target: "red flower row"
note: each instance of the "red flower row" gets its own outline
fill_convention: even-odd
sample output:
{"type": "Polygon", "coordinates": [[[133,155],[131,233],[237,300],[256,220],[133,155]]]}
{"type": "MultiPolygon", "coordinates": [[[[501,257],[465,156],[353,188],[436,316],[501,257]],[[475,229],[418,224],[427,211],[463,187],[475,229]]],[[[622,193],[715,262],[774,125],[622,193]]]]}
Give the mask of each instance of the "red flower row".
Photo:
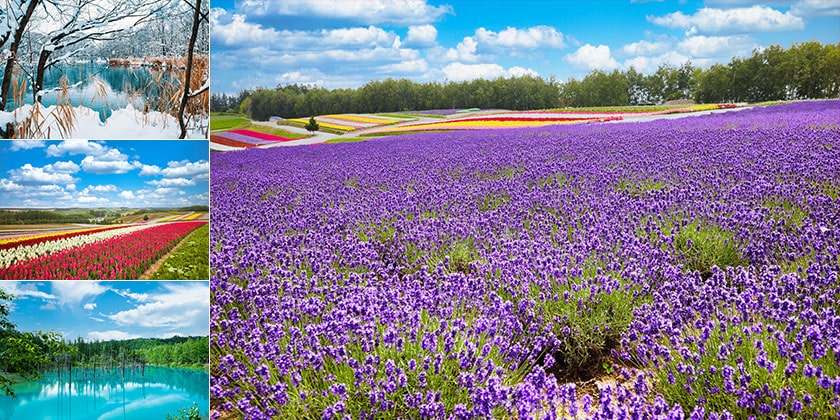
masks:
{"type": "Polygon", "coordinates": [[[105,240],[70,248],[51,254],[16,262],[7,268],[0,268],[0,279],[28,279],[47,280],[70,279],[137,279],[156,261],[168,252],[185,236],[207,222],[174,222],[160,225],[105,240]]]}

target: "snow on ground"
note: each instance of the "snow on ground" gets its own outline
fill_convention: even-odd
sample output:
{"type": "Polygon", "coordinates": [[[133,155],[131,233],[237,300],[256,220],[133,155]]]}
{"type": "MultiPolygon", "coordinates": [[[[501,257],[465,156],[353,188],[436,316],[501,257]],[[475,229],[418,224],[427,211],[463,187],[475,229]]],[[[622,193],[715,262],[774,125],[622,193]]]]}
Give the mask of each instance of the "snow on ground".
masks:
{"type": "MultiPolygon", "coordinates": [[[[127,104],[124,108],[118,109],[109,114],[105,122],[101,121],[98,112],[90,108],[83,106],[74,107],[75,121],[73,128],[66,136],[62,136],[61,125],[56,117],[58,108],[54,106],[45,107],[38,105],[41,115],[39,127],[40,135],[36,138],[55,139],[71,138],[76,139],[174,139],[178,137],[180,131],[177,119],[171,115],[155,111],[143,112],[134,108],[131,104],[127,104]]],[[[4,126],[10,122],[21,122],[36,109],[31,105],[24,105],[12,111],[0,111],[0,126],[4,126]]],[[[203,129],[188,130],[187,139],[207,139],[206,129],[207,125],[206,116],[201,125],[203,129]]]]}

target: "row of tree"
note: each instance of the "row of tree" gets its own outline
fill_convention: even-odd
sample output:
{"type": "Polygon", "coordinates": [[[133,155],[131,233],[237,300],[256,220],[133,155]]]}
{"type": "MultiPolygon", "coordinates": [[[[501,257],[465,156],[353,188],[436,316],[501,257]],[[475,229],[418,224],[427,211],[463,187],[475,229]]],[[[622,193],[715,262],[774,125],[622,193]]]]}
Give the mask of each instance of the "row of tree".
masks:
{"type": "Polygon", "coordinates": [[[840,44],[823,44],[813,41],[793,45],[788,50],[776,45],[760,50],[756,50],[747,58],[734,58],[727,64],[715,64],[706,69],[693,66],[687,62],[678,67],[663,64],[653,74],[644,75],[631,68],[625,71],[615,70],[611,73],[595,70],[579,81],[574,79],[560,85],[559,97],[562,104],[569,106],[590,106],[655,104],[670,100],[690,99],[700,103],[745,102],[831,98],[840,96],[840,44]]]}
{"type": "Polygon", "coordinates": [[[727,64],[716,64],[706,69],[693,66],[689,61],[679,66],[663,64],[654,73],[645,75],[632,68],[625,71],[606,72],[595,70],[580,80],[571,79],[564,83],[528,76],[490,80],[479,79],[457,83],[417,83],[406,79],[396,80],[372,81],[357,89],[327,89],[294,84],[268,89],[244,90],[235,95],[213,94],[210,101],[211,111],[243,112],[256,120],[265,120],[272,116],[287,118],[338,113],[370,113],[415,110],[463,108],[497,108],[517,110],[549,108],[561,106],[617,106],[662,103],[669,100],[690,99],[702,103],[743,102],[828,98],[838,97],[840,90],[840,44],[826,44],[812,41],[793,45],[788,50],[776,45],[754,52],[747,58],[734,58],[727,64]]]}
{"type": "Polygon", "coordinates": [[[444,84],[436,82],[418,83],[405,79],[396,80],[391,78],[381,81],[372,81],[357,89],[339,89],[331,90],[308,86],[295,85],[279,86],[274,89],[259,89],[253,92],[243,91],[235,96],[211,94],[211,111],[241,111],[255,120],[266,120],[273,115],[286,118],[337,113],[370,113],[417,110],[465,108],[479,107],[484,109],[495,108],[521,110],[553,107],[557,105],[557,88],[554,80],[528,76],[490,80],[480,79],[455,83],[444,84]]]}
{"type": "Polygon", "coordinates": [[[82,213],[68,213],[45,210],[0,210],[0,224],[6,225],[17,224],[31,224],[54,223],[89,223],[92,217],[101,217],[92,212],[88,214],[82,213]]]}

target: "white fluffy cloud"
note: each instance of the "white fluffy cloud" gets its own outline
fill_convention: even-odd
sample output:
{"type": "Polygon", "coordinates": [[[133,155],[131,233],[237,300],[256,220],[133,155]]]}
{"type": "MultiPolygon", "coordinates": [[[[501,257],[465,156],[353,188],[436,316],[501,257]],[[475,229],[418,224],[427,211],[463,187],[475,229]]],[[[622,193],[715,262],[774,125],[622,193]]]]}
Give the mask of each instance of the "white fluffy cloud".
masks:
{"type": "Polygon", "coordinates": [[[180,161],[172,161],[168,162],[168,167],[161,170],[161,174],[166,178],[183,178],[208,179],[209,175],[210,166],[208,161],[202,160],[195,162],[191,162],[187,160],[180,161]]]}
{"type": "Polygon", "coordinates": [[[222,9],[212,8],[210,15],[210,25],[213,29],[211,36],[213,42],[220,42],[224,45],[229,46],[233,46],[259,44],[268,44],[277,42],[281,39],[279,32],[271,28],[265,29],[258,24],[246,22],[246,16],[239,14],[231,14],[222,9]]]}
{"type": "Polygon", "coordinates": [[[19,298],[28,298],[28,297],[46,300],[56,300],[57,296],[38,290],[38,284],[34,282],[22,281],[3,281],[2,286],[3,290],[19,298]]]}
{"type": "Polygon", "coordinates": [[[71,161],[67,161],[63,162],[59,161],[52,164],[45,165],[44,170],[48,172],[57,173],[72,174],[78,172],[81,167],[75,163],[71,161]]]}
{"type": "Polygon", "coordinates": [[[98,193],[107,193],[114,192],[118,191],[117,187],[111,183],[107,185],[91,185],[85,188],[82,192],[82,194],[87,194],[95,192],[98,193]]]}
{"type": "Polygon", "coordinates": [[[165,187],[181,187],[192,186],[196,185],[196,182],[190,179],[186,178],[165,178],[161,180],[148,181],[147,184],[156,186],[165,187]]]}
{"type": "Polygon", "coordinates": [[[41,148],[46,146],[44,140],[11,140],[11,144],[10,149],[12,151],[25,150],[35,148],[41,148]]]}
{"type": "Polygon", "coordinates": [[[44,167],[34,167],[28,163],[21,167],[21,168],[10,170],[10,180],[14,183],[25,185],[63,184],[71,184],[79,180],[68,173],[55,171],[56,168],[52,165],[48,165],[44,167]]]}
{"type": "Polygon", "coordinates": [[[202,322],[206,329],[208,324],[209,286],[203,282],[181,282],[179,283],[166,283],[164,292],[148,296],[147,302],[131,309],[107,315],[108,318],[120,325],[127,325],[154,328],[184,328],[202,322]]]}
{"type": "Polygon", "coordinates": [[[455,62],[444,67],[443,72],[449,80],[456,81],[470,80],[479,78],[488,79],[493,79],[501,77],[507,77],[528,75],[537,76],[537,71],[516,66],[507,69],[497,64],[492,63],[476,64],[465,64],[455,62]]]}
{"type": "Polygon", "coordinates": [[[483,28],[479,28],[475,33],[475,38],[479,43],[494,47],[535,49],[540,48],[565,48],[564,35],[551,26],[537,26],[523,29],[508,27],[500,32],[496,32],[483,28]]]}
{"type": "Polygon", "coordinates": [[[573,53],[566,55],[565,59],[574,66],[581,69],[587,69],[592,70],[596,69],[605,70],[611,70],[619,67],[619,63],[613,58],[609,47],[605,45],[592,46],[591,44],[585,44],[573,53]]]}
{"type": "Polygon", "coordinates": [[[150,165],[140,164],[141,170],[139,174],[141,176],[152,176],[160,174],[161,170],[161,168],[155,165],[150,165]]]}
{"type": "Polygon", "coordinates": [[[6,179],[0,179],[0,191],[11,192],[16,191],[20,191],[24,189],[24,187],[10,180],[6,179]]]}
{"type": "Polygon", "coordinates": [[[70,305],[77,305],[84,300],[90,297],[96,297],[109,290],[109,288],[96,281],[74,282],[62,282],[58,281],[52,283],[52,290],[57,295],[59,303],[70,305]]]}
{"type": "Polygon", "coordinates": [[[410,60],[403,62],[381,66],[380,68],[383,72],[390,73],[422,73],[427,71],[429,67],[425,59],[418,59],[416,60],[410,60]]]}
{"type": "Polygon", "coordinates": [[[134,193],[133,192],[129,190],[125,190],[125,191],[120,192],[119,196],[122,198],[127,199],[134,199],[135,197],[134,193]]]}
{"type": "Polygon", "coordinates": [[[752,42],[752,38],[744,35],[732,36],[708,36],[698,35],[687,38],[679,43],[680,50],[685,52],[694,57],[713,57],[721,55],[731,56],[734,50],[744,49],[748,49],[752,42]]]}
{"type": "Polygon", "coordinates": [[[408,29],[407,35],[403,45],[414,47],[429,47],[435,45],[437,39],[438,31],[433,25],[427,24],[428,25],[410,26],[408,29]]]}
{"type": "Polygon", "coordinates": [[[87,156],[81,161],[81,166],[84,171],[88,173],[101,174],[122,174],[137,168],[126,160],[113,160],[109,159],[103,160],[93,156],[87,156]]]}
{"type": "Polygon", "coordinates": [[[98,304],[94,303],[88,303],[83,305],[83,308],[87,310],[92,310],[96,308],[98,304]]]}
{"type": "Polygon", "coordinates": [[[93,331],[89,332],[87,336],[87,340],[99,341],[120,340],[127,340],[141,337],[139,335],[131,334],[123,331],[113,330],[108,330],[106,331],[93,331]]]}
{"type": "MultiPolygon", "coordinates": [[[[645,56],[641,56],[626,60],[623,64],[625,68],[633,67],[638,71],[642,73],[649,74],[655,72],[660,65],[665,64],[669,64],[674,66],[678,66],[692,59],[691,58],[675,51],[670,51],[663,54],[649,57],[645,56]]],[[[699,64],[693,61],[694,65],[699,64]]]]}
{"type": "Polygon", "coordinates": [[[365,24],[388,24],[396,26],[403,26],[425,24],[433,22],[445,15],[454,13],[452,7],[447,5],[435,6],[430,5],[424,0],[358,0],[354,1],[338,0],[287,0],[281,1],[245,0],[237,3],[237,8],[245,14],[261,17],[266,16],[312,16],[324,19],[337,19],[348,20],[365,24]]]}
{"type": "Polygon", "coordinates": [[[59,157],[68,154],[72,155],[79,154],[84,154],[90,156],[97,156],[106,152],[108,148],[96,142],[85,140],[66,140],[56,144],[52,144],[46,149],[47,156],[54,157],[59,157]]]}
{"type": "Polygon", "coordinates": [[[784,13],[766,6],[756,6],[728,9],[702,8],[693,15],[686,15],[679,11],[658,17],[649,15],[647,19],[654,24],[675,29],[686,29],[688,35],[703,34],[730,34],[756,32],[771,32],[803,29],[805,24],[803,19],[789,11],[784,13]]]}
{"type": "Polygon", "coordinates": [[[642,40],[640,41],[624,45],[621,50],[625,54],[630,56],[647,55],[662,53],[671,49],[671,43],[666,41],[650,41],[642,40]]]}
{"type": "Polygon", "coordinates": [[[446,53],[446,58],[451,61],[462,61],[473,62],[479,58],[476,54],[478,44],[473,37],[466,37],[454,48],[450,48],[446,53]]]}
{"type": "Polygon", "coordinates": [[[801,0],[794,4],[791,8],[790,12],[795,15],[805,17],[832,16],[840,16],[840,2],[833,0],[801,0]]]}

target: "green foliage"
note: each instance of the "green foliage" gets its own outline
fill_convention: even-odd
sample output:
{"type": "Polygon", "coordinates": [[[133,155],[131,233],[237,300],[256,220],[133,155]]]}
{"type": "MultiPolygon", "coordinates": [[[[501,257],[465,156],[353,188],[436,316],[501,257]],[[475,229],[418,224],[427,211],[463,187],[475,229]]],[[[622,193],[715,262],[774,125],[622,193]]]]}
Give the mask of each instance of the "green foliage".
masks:
{"type": "Polygon", "coordinates": [[[635,197],[639,197],[650,191],[659,191],[663,189],[665,185],[665,183],[661,181],[656,181],[649,179],[647,179],[637,182],[632,180],[620,179],[616,187],[617,190],[626,192],[635,197]]]}
{"type": "Polygon", "coordinates": [[[704,278],[711,276],[711,266],[722,268],[733,266],[745,266],[749,263],[742,254],[737,243],[734,238],[734,234],[711,224],[702,224],[695,222],[679,230],[674,236],[674,247],[683,259],[686,270],[699,272],[704,278]]]}
{"type": "Polygon", "coordinates": [[[192,366],[197,367],[206,366],[209,361],[209,337],[189,337],[180,342],[172,343],[150,343],[139,349],[138,351],[145,359],[149,364],[167,366],[192,366]]]}
{"type": "Polygon", "coordinates": [[[166,420],[203,420],[209,418],[206,416],[202,416],[199,409],[198,404],[194,403],[189,409],[181,408],[178,413],[174,415],[166,414],[166,420]]]}
{"type": "MultiPolygon", "coordinates": [[[[836,411],[836,399],[832,390],[817,385],[818,375],[810,378],[800,372],[787,376],[785,372],[789,359],[780,355],[777,346],[777,334],[784,334],[786,343],[795,342],[800,332],[783,323],[760,319],[752,325],[723,328],[719,327],[732,321],[715,321],[707,339],[703,331],[688,326],[680,335],[683,339],[681,343],[666,343],[673,347],[683,347],[682,351],[672,352],[673,358],[666,360],[661,368],[654,370],[656,375],[655,386],[669,404],[679,404],[685,408],[697,406],[699,398],[707,399],[706,408],[720,412],[726,409],[736,418],[762,417],[757,410],[761,403],[772,404],[774,399],[771,395],[778,395],[784,389],[794,393],[793,400],[802,400],[807,393],[813,400],[811,405],[803,404],[802,411],[797,413],[791,412],[792,418],[816,418],[816,414],[836,411]],[[731,368],[735,366],[729,379],[737,386],[743,379],[749,383],[749,390],[759,396],[752,407],[744,407],[738,403],[740,396],[726,391],[724,367],[731,368]],[[686,375],[676,374],[679,365],[693,366],[697,379],[691,384],[686,384],[686,375]],[[716,387],[721,391],[714,394],[696,391],[716,387]],[[768,361],[763,368],[757,361],[762,356],[768,361]],[[720,348],[730,347],[730,351],[721,352],[720,348]],[[673,383],[669,376],[669,372],[674,372],[673,383]],[[757,342],[763,342],[762,348],[757,346],[757,342]]],[[[833,350],[829,350],[820,358],[815,360],[806,347],[805,358],[799,365],[803,366],[809,364],[822,370],[822,374],[832,378],[840,374],[833,350]]]]}
{"type": "Polygon", "coordinates": [[[489,211],[494,210],[506,205],[510,202],[510,196],[505,192],[501,192],[484,196],[479,199],[479,203],[478,207],[480,211],[489,211]]]}
{"type": "Polygon", "coordinates": [[[164,261],[162,266],[151,276],[151,279],[158,280],[164,279],[173,280],[205,280],[209,278],[209,224],[205,224],[192,232],[183,244],[179,247],[164,261]]]}
{"type": "Polygon", "coordinates": [[[314,116],[310,116],[310,118],[308,122],[304,127],[307,131],[311,132],[318,131],[320,127],[319,126],[318,122],[315,120],[314,116]]]}
{"type": "Polygon", "coordinates": [[[3,302],[12,300],[14,296],[0,288],[0,389],[5,395],[14,397],[12,386],[21,381],[30,381],[42,377],[38,368],[49,361],[50,349],[60,345],[59,334],[52,332],[20,332],[15,329],[15,325],[8,320],[9,310],[8,304],[3,302]]]}
{"type": "Polygon", "coordinates": [[[787,226],[793,229],[798,229],[802,227],[804,220],[808,215],[808,212],[803,207],[792,202],[786,199],[775,199],[771,200],[767,200],[762,205],[769,210],[769,217],[777,221],[784,219],[787,226]]]}
{"type": "Polygon", "coordinates": [[[637,296],[639,286],[626,283],[615,273],[596,275],[597,270],[587,269],[579,278],[570,280],[551,279],[547,286],[532,286],[530,296],[538,309],[536,312],[547,318],[555,320],[552,331],[561,341],[558,348],[543,350],[551,353],[557,364],[552,370],[557,373],[567,376],[588,376],[598,371],[603,371],[605,362],[610,356],[610,350],[617,348],[621,334],[625,332],[633,319],[633,309],[646,300],[647,296],[637,296]],[[612,288],[604,288],[602,284],[611,284],[612,288]]]}

